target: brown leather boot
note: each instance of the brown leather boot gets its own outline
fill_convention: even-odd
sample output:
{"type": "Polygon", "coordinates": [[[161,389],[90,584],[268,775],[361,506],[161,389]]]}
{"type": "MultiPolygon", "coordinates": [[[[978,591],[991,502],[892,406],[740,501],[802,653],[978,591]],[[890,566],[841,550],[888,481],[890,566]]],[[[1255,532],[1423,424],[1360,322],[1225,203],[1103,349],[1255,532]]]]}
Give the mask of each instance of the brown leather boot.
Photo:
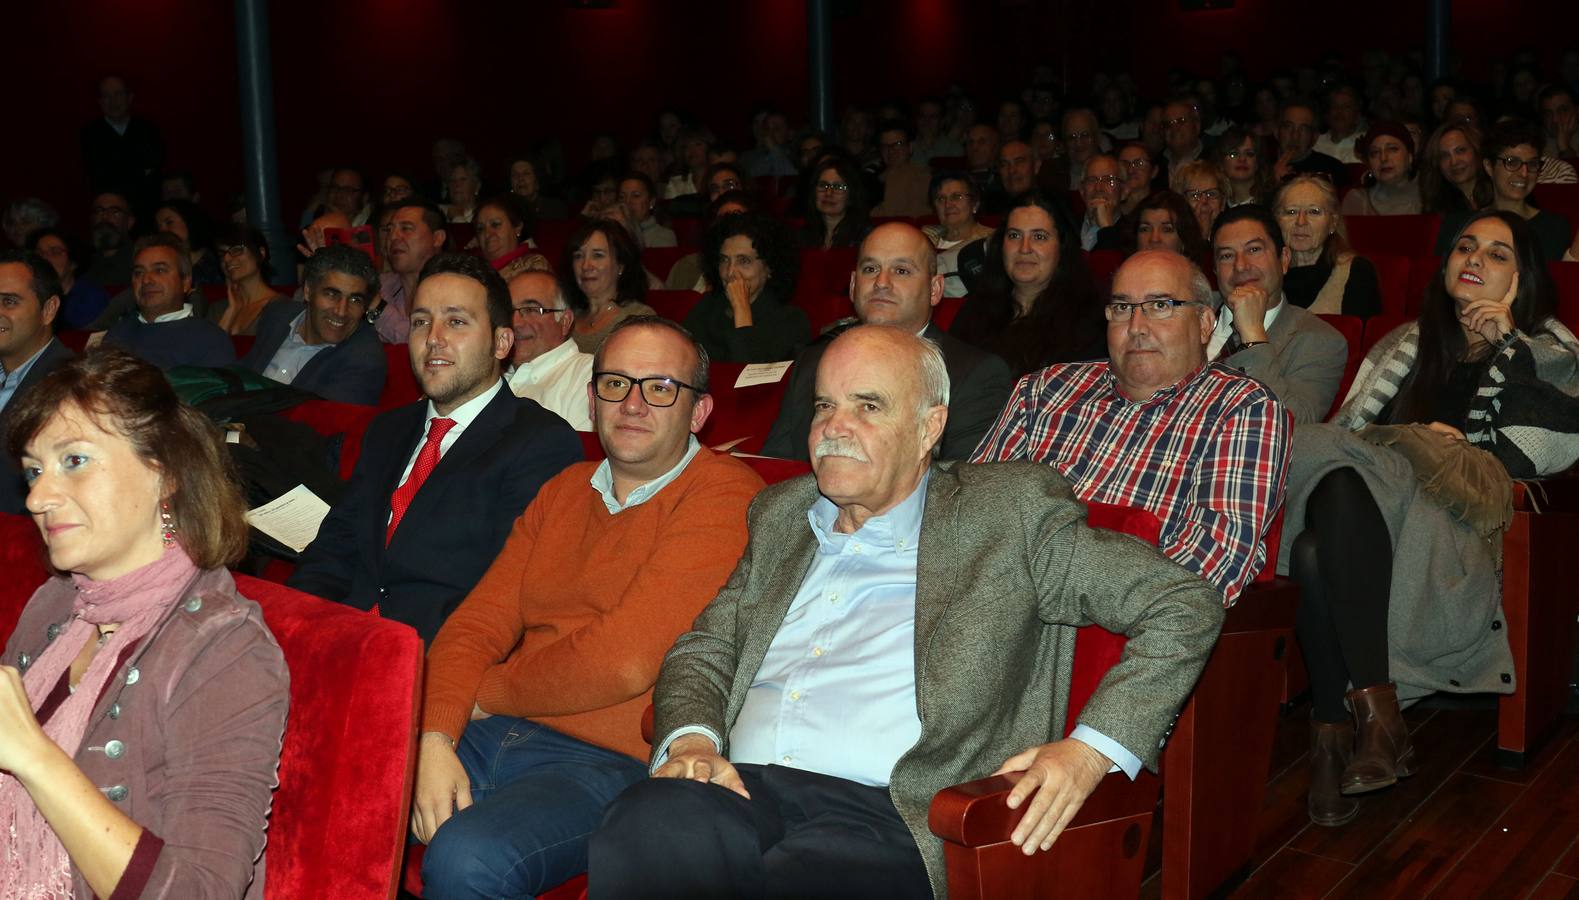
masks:
{"type": "Polygon", "coordinates": [[[1402,719],[1394,683],[1385,683],[1349,692],[1347,696],[1355,716],[1357,735],[1353,756],[1343,773],[1340,786],[1343,794],[1365,793],[1393,785],[1399,777],[1407,777],[1415,773],[1414,753],[1407,726],[1402,719]]]}
{"type": "Polygon", "coordinates": [[[1311,719],[1311,779],[1308,796],[1308,811],[1310,819],[1316,825],[1332,827],[1346,824],[1358,814],[1359,801],[1345,796],[1340,792],[1339,783],[1341,775],[1351,759],[1355,733],[1352,723],[1326,723],[1311,719]]]}

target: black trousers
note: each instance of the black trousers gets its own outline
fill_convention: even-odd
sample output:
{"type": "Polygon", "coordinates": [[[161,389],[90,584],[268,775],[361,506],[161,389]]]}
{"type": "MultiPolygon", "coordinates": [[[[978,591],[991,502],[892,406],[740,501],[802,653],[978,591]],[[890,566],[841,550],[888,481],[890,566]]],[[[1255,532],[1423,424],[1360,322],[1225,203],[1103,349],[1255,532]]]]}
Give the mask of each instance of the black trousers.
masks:
{"type": "Polygon", "coordinates": [[[632,898],[795,898],[932,898],[932,893],[917,843],[893,806],[887,789],[865,786],[844,779],[786,767],[745,764],[737,767],[751,797],[750,801],[720,786],[684,780],[649,778],[622,792],[591,839],[589,855],[589,897],[628,900],[632,898]]]}
{"type": "Polygon", "coordinates": [[[1362,477],[1351,467],[1329,471],[1314,488],[1307,502],[1305,528],[1291,547],[1291,574],[1302,590],[1295,627],[1310,677],[1314,719],[1335,724],[1349,718],[1343,699],[1351,682],[1355,690],[1389,682],[1387,631],[1393,550],[1385,521],[1362,477]]]}

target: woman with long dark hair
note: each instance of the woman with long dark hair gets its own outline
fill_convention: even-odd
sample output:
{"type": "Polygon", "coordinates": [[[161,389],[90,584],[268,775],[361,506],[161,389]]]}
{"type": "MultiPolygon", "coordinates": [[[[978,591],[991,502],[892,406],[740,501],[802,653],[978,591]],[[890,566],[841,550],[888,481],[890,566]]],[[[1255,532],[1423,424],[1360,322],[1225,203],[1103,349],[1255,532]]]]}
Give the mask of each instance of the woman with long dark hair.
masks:
{"type": "Polygon", "coordinates": [[[1459,230],[1425,299],[1420,318],[1386,335],[1367,355],[1344,405],[1329,424],[1300,426],[1295,433],[1280,571],[1290,572],[1302,587],[1296,632],[1305,654],[1313,700],[1309,818],[1321,825],[1341,825],[1357,815],[1358,795],[1384,788],[1416,771],[1416,754],[1399,706],[1433,692],[1511,692],[1513,664],[1500,609],[1496,549],[1511,513],[1511,480],[1563,471],[1579,457],[1579,341],[1554,318],[1556,292],[1531,227],[1518,214],[1493,210],[1476,214],[1459,230]]]}
{"type": "Polygon", "coordinates": [[[809,186],[806,221],[800,235],[802,245],[807,248],[822,249],[857,246],[871,228],[869,217],[869,201],[862,171],[847,157],[831,155],[819,164],[809,186]]]}
{"type": "Polygon", "coordinates": [[[964,305],[949,328],[952,335],[1003,358],[1017,377],[1051,364],[1106,356],[1106,325],[1100,298],[1080,249],[1078,233],[1065,207],[1034,189],[1017,197],[984,249],[988,263],[979,290],[964,305]]]}

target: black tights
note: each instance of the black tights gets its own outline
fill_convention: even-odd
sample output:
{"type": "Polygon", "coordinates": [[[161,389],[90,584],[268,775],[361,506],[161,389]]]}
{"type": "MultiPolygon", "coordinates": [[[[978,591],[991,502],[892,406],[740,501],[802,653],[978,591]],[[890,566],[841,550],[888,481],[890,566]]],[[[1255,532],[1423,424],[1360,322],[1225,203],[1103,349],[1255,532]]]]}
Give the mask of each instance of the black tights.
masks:
{"type": "Polygon", "coordinates": [[[1356,689],[1389,682],[1387,628],[1393,552],[1387,526],[1362,477],[1353,468],[1343,467],[1327,473],[1307,498],[1305,529],[1291,547],[1291,571],[1301,590],[1296,629],[1309,674],[1315,720],[1340,723],[1349,717],[1343,701],[1351,681],[1356,689]]]}

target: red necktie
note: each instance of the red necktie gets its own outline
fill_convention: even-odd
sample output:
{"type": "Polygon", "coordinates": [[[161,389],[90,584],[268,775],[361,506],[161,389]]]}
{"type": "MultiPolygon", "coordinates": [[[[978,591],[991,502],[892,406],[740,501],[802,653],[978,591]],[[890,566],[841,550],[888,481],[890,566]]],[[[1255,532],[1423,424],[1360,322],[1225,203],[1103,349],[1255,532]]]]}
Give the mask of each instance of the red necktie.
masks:
{"type": "Polygon", "coordinates": [[[426,439],[406,480],[394,492],[391,499],[391,514],[386,533],[386,545],[389,543],[410,503],[440,460],[440,446],[444,436],[457,424],[454,420],[446,418],[433,418],[430,423],[426,439]]]}

